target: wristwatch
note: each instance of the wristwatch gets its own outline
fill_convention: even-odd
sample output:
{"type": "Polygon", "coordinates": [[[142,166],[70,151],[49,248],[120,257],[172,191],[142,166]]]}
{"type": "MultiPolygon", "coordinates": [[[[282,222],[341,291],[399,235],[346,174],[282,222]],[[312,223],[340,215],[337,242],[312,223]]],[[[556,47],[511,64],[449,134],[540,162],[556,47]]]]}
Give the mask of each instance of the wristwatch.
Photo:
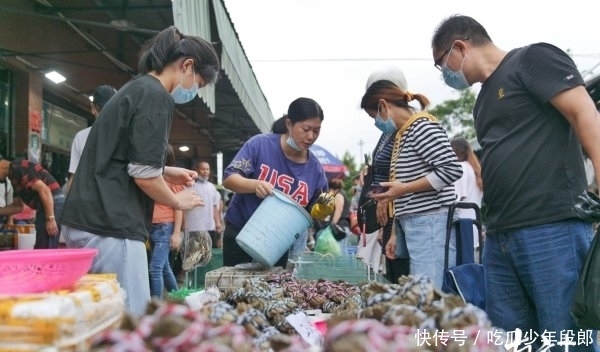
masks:
{"type": "Polygon", "coordinates": [[[53,221],[55,220],[55,216],[51,215],[53,216],[49,216],[45,219],[48,221],[53,221]]]}

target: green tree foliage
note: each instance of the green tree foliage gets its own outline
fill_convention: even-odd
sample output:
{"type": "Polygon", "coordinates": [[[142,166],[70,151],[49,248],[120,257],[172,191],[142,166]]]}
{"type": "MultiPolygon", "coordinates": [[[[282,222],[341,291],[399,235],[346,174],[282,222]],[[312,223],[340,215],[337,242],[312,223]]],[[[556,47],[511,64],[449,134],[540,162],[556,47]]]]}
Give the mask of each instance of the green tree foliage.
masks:
{"type": "Polygon", "coordinates": [[[431,109],[429,112],[438,118],[441,124],[445,127],[450,138],[458,137],[462,137],[468,140],[475,138],[475,134],[474,123],[472,113],[476,99],[476,95],[472,89],[466,89],[461,91],[460,91],[458,99],[450,100],[445,101],[431,109]]]}
{"type": "Polygon", "coordinates": [[[360,166],[356,165],[355,159],[347,150],[341,159],[343,163],[347,168],[349,173],[348,177],[344,178],[343,183],[344,184],[343,188],[347,196],[350,197],[352,196],[352,192],[353,178],[357,175],[360,166]]]}

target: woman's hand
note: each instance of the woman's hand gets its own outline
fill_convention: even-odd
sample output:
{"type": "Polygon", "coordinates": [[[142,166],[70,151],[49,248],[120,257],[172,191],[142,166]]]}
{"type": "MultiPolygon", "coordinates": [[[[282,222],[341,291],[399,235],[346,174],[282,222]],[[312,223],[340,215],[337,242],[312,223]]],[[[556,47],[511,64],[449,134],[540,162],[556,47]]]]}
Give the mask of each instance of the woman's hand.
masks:
{"type": "Polygon", "coordinates": [[[197,172],[195,171],[179,167],[165,166],[164,170],[163,177],[167,182],[178,185],[184,185],[190,188],[194,183],[194,181],[198,176],[197,172]]]}
{"type": "Polygon", "coordinates": [[[395,255],[396,249],[396,238],[395,234],[392,234],[385,247],[385,255],[388,259],[392,260],[396,258],[396,253],[395,255]]]}
{"type": "Polygon", "coordinates": [[[377,216],[377,220],[380,225],[385,226],[387,223],[389,219],[389,202],[385,201],[381,202],[378,202],[377,205],[376,212],[377,216]]]}
{"type": "Polygon", "coordinates": [[[204,204],[202,198],[192,188],[188,188],[179,192],[174,195],[178,200],[176,208],[178,210],[189,210],[194,208],[198,206],[203,206],[204,204]]]}
{"type": "Polygon", "coordinates": [[[261,198],[265,198],[268,196],[273,194],[273,192],[274,188],[272,184],[266,181],[255,180],[255,185],[254,192],[257,197],[261,198]]]}
{"type": "Polygon", "coordinates": [[[406,194],[406,183],[398,181],[392,182],[380,182],[380,186],[389,188],[384,192],[375,194],[371,197],[379,202],[390,202],[406,194]]]}
{"type": "Polygon", "coordinates": [[[179,231],[173,232],[170,239],[170,249],[175,250],[179,250],[181,246],[182,240],[181,232],[179,231]]]}

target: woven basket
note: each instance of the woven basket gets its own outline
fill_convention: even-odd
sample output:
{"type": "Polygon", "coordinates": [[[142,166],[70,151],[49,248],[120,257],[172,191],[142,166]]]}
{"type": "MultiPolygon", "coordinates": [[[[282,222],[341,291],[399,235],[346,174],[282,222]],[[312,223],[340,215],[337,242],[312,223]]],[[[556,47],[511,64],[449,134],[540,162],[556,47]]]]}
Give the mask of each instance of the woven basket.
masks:
{"type": "Polygon", "coordinates": [[[83,249],[46,249],[24,250],[12,250],[0,252],[0,294],[13,294],[36,293],[70,288],[88,271],[98,250],[85,248],[83,249]]]}

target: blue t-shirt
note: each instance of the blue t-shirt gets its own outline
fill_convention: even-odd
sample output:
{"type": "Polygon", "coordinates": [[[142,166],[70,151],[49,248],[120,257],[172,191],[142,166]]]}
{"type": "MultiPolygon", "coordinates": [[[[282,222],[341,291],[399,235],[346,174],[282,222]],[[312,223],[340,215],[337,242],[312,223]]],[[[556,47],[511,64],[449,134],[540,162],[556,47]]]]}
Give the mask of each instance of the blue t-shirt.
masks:
{"type": "MultiPolygon", "coordinates": [[[[247,141],[224,171],[224,179],[233,174],[239,174],[247,178],[268,181],[277,189],[287,194],[308,211],[316,201],[320,193],[328,191],[328,183],[323,169],[316,156],[310,152],[306,163],[298,163],[290,160],[286,157],[280,144],[281,134],[260,134],[253,137],[247,141]]],[[[231,200],[225,218],[227,222],[243,227],[263,200],[252,193],[236,193],[231,200]]]]}

